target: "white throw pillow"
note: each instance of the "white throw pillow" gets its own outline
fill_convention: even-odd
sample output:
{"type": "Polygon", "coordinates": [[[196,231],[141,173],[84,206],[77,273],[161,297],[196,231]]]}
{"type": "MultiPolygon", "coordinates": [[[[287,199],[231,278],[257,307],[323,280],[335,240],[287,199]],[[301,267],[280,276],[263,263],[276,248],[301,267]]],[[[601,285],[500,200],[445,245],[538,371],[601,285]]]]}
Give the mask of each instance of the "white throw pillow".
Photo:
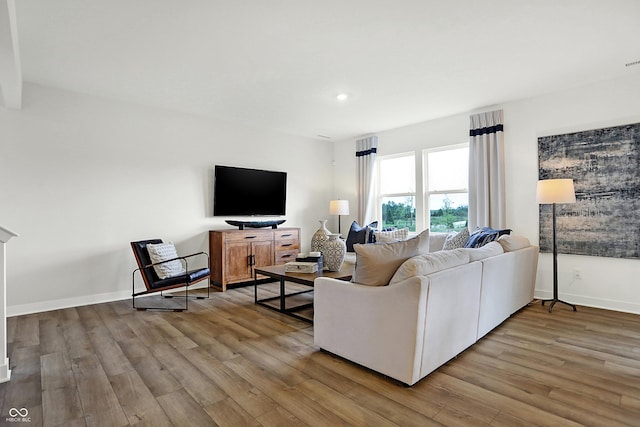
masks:
{"type": "Polygon", "coordinates": [[[486,244],[484,246],[477,248],[464,248],[469,254],[470,262],[483,260],[483,259],[499,255],[504,253],[504,250],[500,243],[494,241],[486,244]]]}
{"type": "Polygon", "coordinates": [[[497,241],[503,248],[505,252],[508,252],[518,250],[530,246],[530,242],[528,238],[520,235],[514,235],[506,234],[499,237],[497,241]]]}
{"type": "MultiPolygon", "coordinates": [[[[173,243],[162,243],[158,244],[147,244],[146,248],[149,254],[151,260],[153,264],[176,258],[178,257],[177,252],[173,243]]],[[[174,260],[153,266],[156,273],[160,279],[165,279],[187,273],[182,263],[178,260],[174,260]]]]}
{"type": "Polygon", "coordinates": [[[469,255],[468,250],[461,248],[444,251],[441,251],[413,257],[404,262],[397,270],[389,282],[389,286],[403,281],[410,277],[417,276],[422,276],[461,265],[469,263],[469,255]]]}
{"type": "Polygon", "coordinates": [[[383,286],[388,284],[391,278],[402,263],[408,259],[417,255],[428,253],[429,237],[428,230],[425,230],[417,236],[408,240],[390,243],[360,244],[355,244],[354,249],[356,253],[356,263],[352,278],[352,282],[359,284],[371,286],[383,286]]]}
{"type": "Polygon", "coordinates": [[[375,230],[374,232],[375,242],[384,243],[396,242],[398,241],[407,240],[409,233],[409,229],[405,227],[405,228],[395,230],[387,231],[381,231],[375,230]]]}

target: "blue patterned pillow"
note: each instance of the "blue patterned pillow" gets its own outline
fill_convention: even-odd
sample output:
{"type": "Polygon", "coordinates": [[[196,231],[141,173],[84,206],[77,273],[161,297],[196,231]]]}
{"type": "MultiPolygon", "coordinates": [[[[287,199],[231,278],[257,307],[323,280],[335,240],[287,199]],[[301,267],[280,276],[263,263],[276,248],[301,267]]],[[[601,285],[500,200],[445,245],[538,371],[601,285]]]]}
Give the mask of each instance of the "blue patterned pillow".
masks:
{"type": "Polygon", "coordinates": [[[478,248],[483,246],[486,244],[495,240],[499,237],[506,234],[510,234],[511,229],[493,229],[489,227],[477,227],[471,234],[464,247],[469,248],[478,248]]]}
{"type": "Polygon", "coordinates": [[[378,221],[374,221],[367,225],[363,227],[360,226],[357,221],[353,221],[346,242],[347,252],[354,252],[353,244],[357,244],[374,243],[374,235],[373,231],[378,228],[378,221]]]}

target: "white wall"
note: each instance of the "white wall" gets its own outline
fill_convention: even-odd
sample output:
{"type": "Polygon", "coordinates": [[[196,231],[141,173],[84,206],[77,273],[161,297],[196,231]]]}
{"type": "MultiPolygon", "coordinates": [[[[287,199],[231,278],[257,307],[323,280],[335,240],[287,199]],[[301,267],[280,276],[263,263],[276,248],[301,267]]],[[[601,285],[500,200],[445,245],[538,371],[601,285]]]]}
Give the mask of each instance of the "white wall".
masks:
{"type": "MultiPolygon", "coordinates": [[[[538,173],[537,138],[541,136],[640,122],[640,76],[632,74],[625,78],[603,82],[584,87],[489,107],[482,110],[504,109],[505,127],[507,199],[507,220],[509,228],[529,238],[534,244],[538,244],[538,207],[535,197],[535,189],[538,173]]],[[[577,304],[640,313],[640,260],[564,255],[559,256],[559,287],[560,297],[577,304]],[[573,281],[573,268],[581,269],[583,280],[573,281]]],[[[384,155],[412,151],[418,154],[425,148],[456,144],[468,141],[469,113],[467,113],[378,133],[378,155],[384,155]]],[[[334,148],[336,192],[341,191],[349,194],[355,205],[355,140],[337,142],[334,148]]],[[[549,298],[552,292],[552,260],[550,254],[541,254],[539,264],[536,297],[549,298]]]]}
{"type": "Polygon", "coordinates": [[[175,242],[180,253],[207,250],[207,229],[228,227],[221,218],[212,218],[212,188],[214,163],[288,171],[287,225],[301,227],[303,250],[308,250],[308,242],[316,229],[318,216],[328,219],[328,200],[333,196],[332,143],[249,128],[189,115],[149,108],[33,85],[25,85],[23,110],[0,110],[0,223],[20,233],[7,255],[7,313],[12,315],[130,297],[131,273],[136,265],[128,242],[157,237],[175,242]]]}

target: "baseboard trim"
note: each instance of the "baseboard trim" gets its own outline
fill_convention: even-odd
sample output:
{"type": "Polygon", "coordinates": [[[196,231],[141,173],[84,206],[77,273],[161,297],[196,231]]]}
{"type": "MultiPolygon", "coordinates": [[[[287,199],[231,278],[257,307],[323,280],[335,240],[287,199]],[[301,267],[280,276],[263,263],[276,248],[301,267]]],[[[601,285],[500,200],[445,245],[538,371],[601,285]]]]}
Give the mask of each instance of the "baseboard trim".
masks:
{"type": "MultiPolygon", "coordinates": [[[[131,299],[131,290],[100,294],[54,300],[40,302],[28,304],[7,306],[7,317],[11,317],[49,311],[82,306],[110,302],[131,299]]],[[[206,288],[207,284],[199,284],[189,287],[192,289],[206,288]]],[[[173,292],[178,292],[182,289],[177,289],[173,292]]],[[[173,291],[166,291],[167,294],[173,291]]]]}
{"type": "MultiPolygon", "coordinates": [[[[615,300],[596,298],[562,292],[559,296],[562,299],[572,304],[622,312],[636,314],[640,314],[640,304],[631,302],[615,300]]],[[[534,297],[540,299],[551,299],[553,295],[552,291],[542,290],[535,289],[534,297]]]]}

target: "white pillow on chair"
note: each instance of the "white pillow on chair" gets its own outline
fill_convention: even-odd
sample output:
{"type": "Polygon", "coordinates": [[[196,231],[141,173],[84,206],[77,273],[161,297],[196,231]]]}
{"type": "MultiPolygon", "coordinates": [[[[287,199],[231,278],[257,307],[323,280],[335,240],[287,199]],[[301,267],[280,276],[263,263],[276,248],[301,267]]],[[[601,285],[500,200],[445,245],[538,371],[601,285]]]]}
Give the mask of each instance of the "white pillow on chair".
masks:
{"type": "MultiPolygon", "coordinates": [[[[174,244],[170,242],[171,243],[149,244],[146,247],[153,264],[179,257],[178,256],[174,244]]],[[[187,273],[180,259],[159,264],[154,266],[154,270],[160,279],[165,279],[181,275],[187,273]]]]}

